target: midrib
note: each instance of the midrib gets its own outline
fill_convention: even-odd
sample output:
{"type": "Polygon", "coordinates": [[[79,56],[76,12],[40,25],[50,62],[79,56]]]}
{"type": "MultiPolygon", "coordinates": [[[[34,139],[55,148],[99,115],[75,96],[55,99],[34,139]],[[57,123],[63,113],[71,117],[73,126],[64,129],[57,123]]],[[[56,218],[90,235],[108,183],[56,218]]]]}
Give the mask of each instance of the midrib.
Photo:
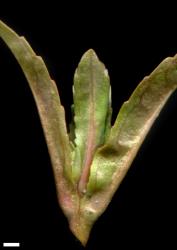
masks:
{"type": "Polygon", "coordinates": [[[95,106],[94,108],[95,101],[95,88],[94,90],[95,83],[94,81],[93,62],[91,57],[90,62],[90,67],[91,71],[90,78],[90,85],[89,85],[91,92],[89,103],[89,121],[87,138],[85,144],[86,142],[86,146],[83,161],[82,166],[82,170],[79,182],[78,187],[79,194],[84,194],[86,191],[86,187],[88,180],[90,172],[90,167],[92,162],[94,150],[96,145],[95,144],[95,106]]]}

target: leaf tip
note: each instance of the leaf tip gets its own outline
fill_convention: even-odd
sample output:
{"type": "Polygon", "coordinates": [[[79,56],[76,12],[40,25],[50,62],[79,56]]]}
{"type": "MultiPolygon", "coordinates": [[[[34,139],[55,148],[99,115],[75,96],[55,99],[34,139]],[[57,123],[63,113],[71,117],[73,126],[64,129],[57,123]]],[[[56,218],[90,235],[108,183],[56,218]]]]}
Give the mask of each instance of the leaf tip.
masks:
{"type": "Polygon", "coordinates": [[[90,57],[98,59],[98,58],[95,51],[92,49],[87,50],[84,54],[83,57],[84,58],[90,58],[90,57]]]}

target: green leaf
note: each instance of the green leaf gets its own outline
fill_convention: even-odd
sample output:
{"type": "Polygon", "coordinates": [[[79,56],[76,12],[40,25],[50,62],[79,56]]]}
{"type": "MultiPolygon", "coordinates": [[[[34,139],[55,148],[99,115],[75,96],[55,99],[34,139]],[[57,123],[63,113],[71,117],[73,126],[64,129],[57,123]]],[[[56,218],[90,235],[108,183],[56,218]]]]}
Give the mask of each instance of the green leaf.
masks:
{"type": "Polygon", "coordinates": [[[73,178],[78,181],[79,178],[79,192],[82,193],[85,191],[87,182],[89,177],[90,168],[94,154],[95,150],[101,145],[105,142],[105,130],[110,130],[110,99],[109,95],[110,89],[109,77],[107,71],[102,63],[98,59],[94,51],[90,48],[83,56],[79,64],[74,76],[74,86],[73,90],[74,102],[74,111],[75,133],[75,146],[76,144],[75,157],[73,167],[73,178]]]}
{"type": "Polygon", "coordinates": [[[70,145],[69,140],[66,129],[64,108],[61,105],[57,87],[54,81],[50,77],[46,67],[41,57],[37,56],[32,49],[24,37],[20,37],[11,29],[0,20],[0,36],[8,46],[16,58],[22,69],[27,79],[35,100],[39,113],[44,132],[46,138],[49,151],[56,178],[57,185],[62,186],[61,188],[63,191],[63,186],[59,184],[59,179],[63,174],[69,178],[71,178],[71,172],[70,145]]]}

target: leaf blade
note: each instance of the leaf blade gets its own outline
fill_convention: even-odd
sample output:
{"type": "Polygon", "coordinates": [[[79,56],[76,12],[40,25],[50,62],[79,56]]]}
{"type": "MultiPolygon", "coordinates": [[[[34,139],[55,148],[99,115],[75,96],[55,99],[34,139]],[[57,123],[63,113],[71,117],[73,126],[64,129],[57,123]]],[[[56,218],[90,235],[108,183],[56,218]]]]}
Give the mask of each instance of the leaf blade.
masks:
{"type": "MultiPolygon", "coordinates": [[[[74,169],[76,172],[76,179],[80,177],[79,184],[79,189],[81,193],[84,191],[89,175],[90,167],[93,157],[96,148],[100,146],[103,142],[103,138],[104,132],[106,126],[106,120],[108,109],[110,105],[109,98],[109,93],[110,89],[109,78],[106,70],[104,66],[98,59],[94,51],[90,49],[82,57],[74,76],[74,109],[75,117],[74,115],[75,127],[75,144],[81,159],[81,164],[80,169],[74,169]]],[[[76,161],[73,168],[78,165],[76,161]]],[[[111,122],[109,119],[107,123],[111,122]]]]}
{"type": "Polygon", "coordinates": [[[70,162],[70,152],[69,141],[66,128],[64,110],[61,104],[57,87],[54,81],[50,77],[44,62],[41,57],[37,56],[23,36],[22,38],[17,34],[5,24],[0,20],[0,36],[4,41],[10,49],[20,65],[25,75],[30,87],[34,97],[37,107],[43,128],[49,151],[53,167],[54,167],[54,172],[60,175],[62,174],[62,169],[65,165],[65,175],[69,176],[71,171],[70,162]]]}

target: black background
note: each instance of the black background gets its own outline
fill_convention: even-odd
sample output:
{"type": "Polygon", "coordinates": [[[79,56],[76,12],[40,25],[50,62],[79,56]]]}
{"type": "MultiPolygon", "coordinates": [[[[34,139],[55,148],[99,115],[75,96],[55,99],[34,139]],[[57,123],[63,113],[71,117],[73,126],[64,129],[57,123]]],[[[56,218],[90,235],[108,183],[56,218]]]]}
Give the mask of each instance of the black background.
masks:
{"type": "MultiPolygon", "coordinates": [[[[142,78],[150,73],[165,57],[174,55],[177,51],[177,37],[175,28],[176,22],[174,13],[165,6],[157,6],[145,4],[137,7],[129,3],[114,5],[103,3],[97,4],[89,2],[78,4],[67,3],[61,6],[49,1],[38,6],[24,1],[22,5],[9,5],[10,11],[0,10],[1,19],[14,29],[19,34],[25,36],[37,54],[42,56],[49,70],[51,76],[57,83],[60,92],[61,100],[66,110],[66,120],[70,120],[70,106],[72,102],[72,80],[75,69],[83,53],[89,48],[93,48],[109,70],[112,85],[113,115],[113,121],[121,105],[130,95],[142,78]]],[[[34,247],[50,249],[82,249],[80,244],[69,231],[67,221],[57,203],[56,193],[51,164],[35,104],[27,82],[19,66],[13,56],[4,43],[0,40],[0,116],[1,136],[0,193],[1,197],[0,210],[0,244],[5,241],[20,241],[23,249],[36,249],[34,247]]],[[[177,124],[177,93],[174,93],[163,110],[152,128],[125,178],[106,211],[99,219],[94,226],[86,249],[146,249],[158,248],[174,249],[176,217],[175,207],[176,189],[176,171],[177,162],[176,158],[177,124]]]]}

